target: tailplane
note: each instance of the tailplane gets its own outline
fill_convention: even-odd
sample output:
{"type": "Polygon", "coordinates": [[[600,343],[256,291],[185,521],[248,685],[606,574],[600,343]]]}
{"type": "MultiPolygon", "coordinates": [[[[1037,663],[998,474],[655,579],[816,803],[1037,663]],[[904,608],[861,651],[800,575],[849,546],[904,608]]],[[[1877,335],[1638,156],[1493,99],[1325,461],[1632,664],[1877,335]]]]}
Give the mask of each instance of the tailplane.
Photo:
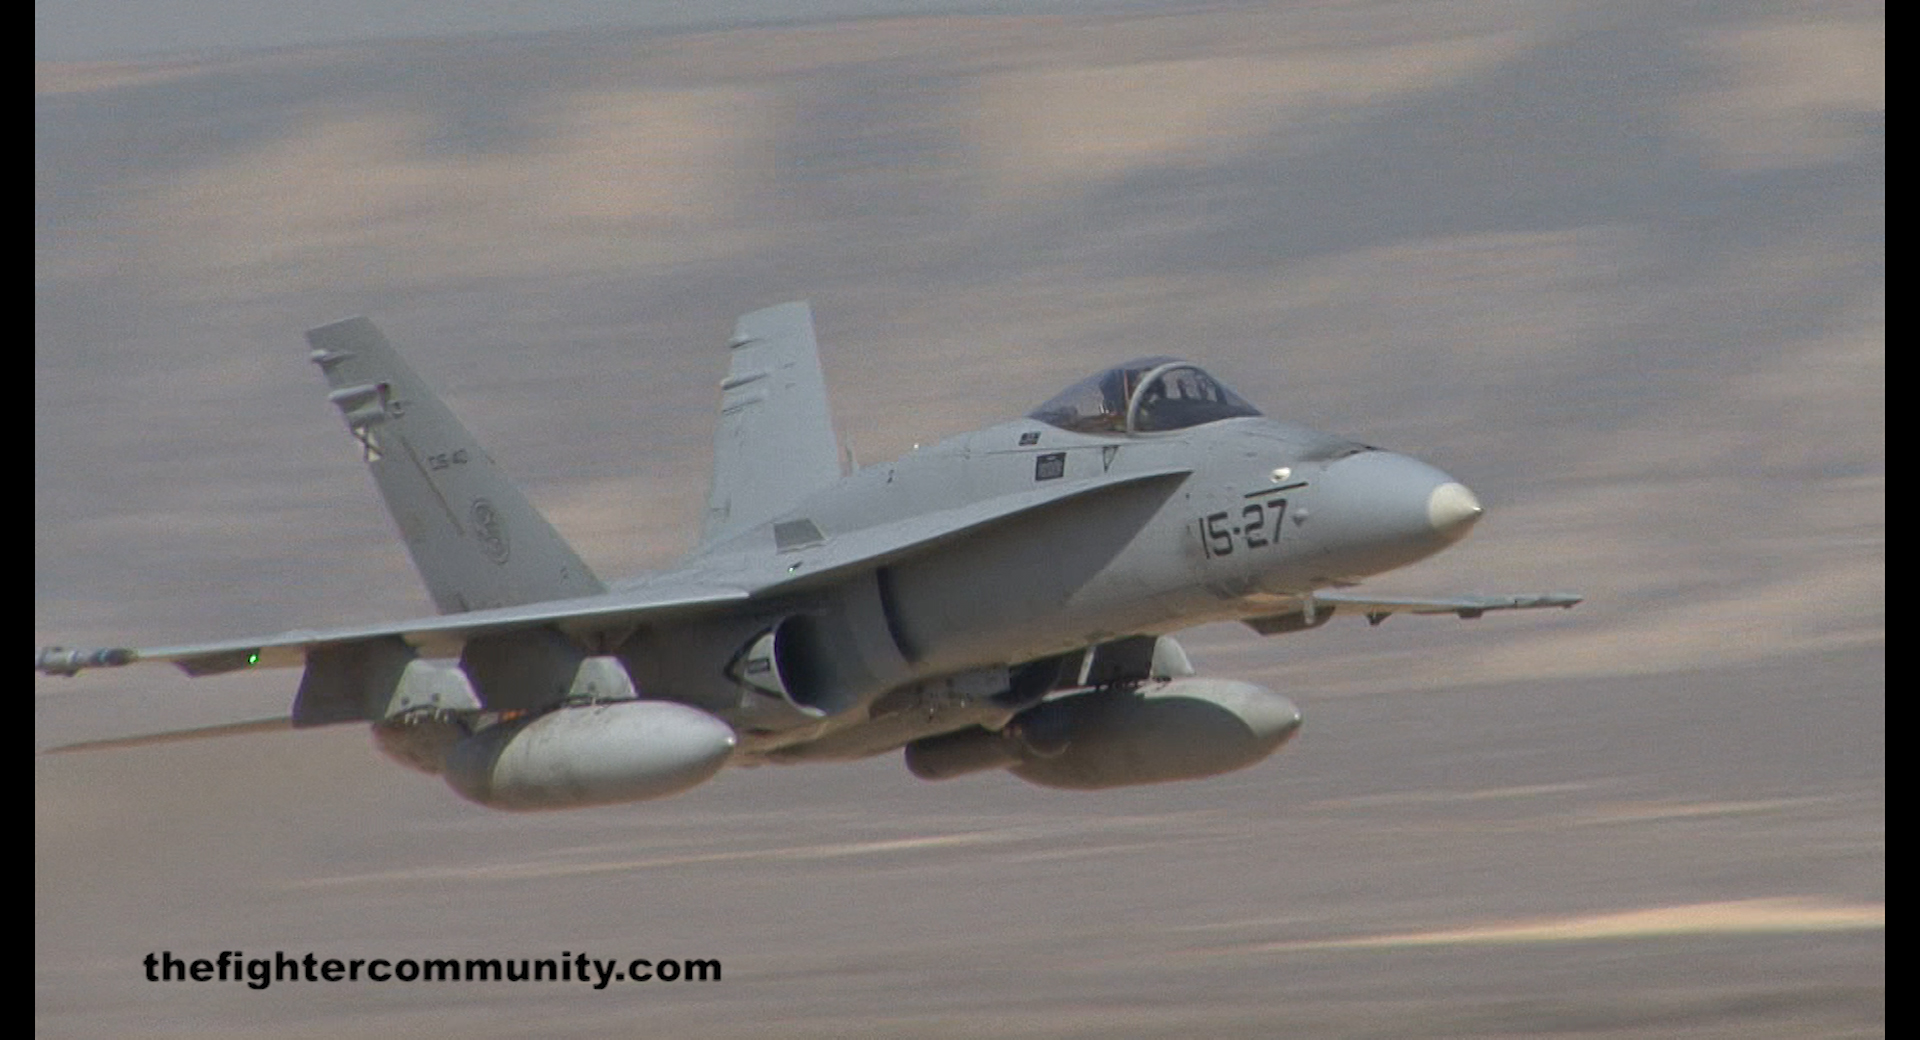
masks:
{"type": "Polygon", "coordinates": [[[328,399],[341,411],[413,560],[440,612],[450,613],[598,594],[606,589],[535,507],[509,482],[454,415],[395,353],[382,333],[366,318],[353,318],[308,331],[312,359],[324,372],[332,389],[328,399]]]}

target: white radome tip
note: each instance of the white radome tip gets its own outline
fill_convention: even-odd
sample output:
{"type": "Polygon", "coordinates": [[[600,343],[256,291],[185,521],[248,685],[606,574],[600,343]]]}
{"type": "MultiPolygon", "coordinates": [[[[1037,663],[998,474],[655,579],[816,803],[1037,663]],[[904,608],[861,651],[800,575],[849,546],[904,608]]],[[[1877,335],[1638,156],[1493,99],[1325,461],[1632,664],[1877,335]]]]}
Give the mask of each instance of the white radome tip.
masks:
{"type": "Polygon", "coordinates": [[[1465,535],[1475,521],[1483,515],[1484,509],[1472,492],[1463,485],[1456,482],[1448,482],[1437,487],[1430,495],[1427,507],[1428,520],[1434,531],[1450,539],[1456,539],[1465,535]]]}

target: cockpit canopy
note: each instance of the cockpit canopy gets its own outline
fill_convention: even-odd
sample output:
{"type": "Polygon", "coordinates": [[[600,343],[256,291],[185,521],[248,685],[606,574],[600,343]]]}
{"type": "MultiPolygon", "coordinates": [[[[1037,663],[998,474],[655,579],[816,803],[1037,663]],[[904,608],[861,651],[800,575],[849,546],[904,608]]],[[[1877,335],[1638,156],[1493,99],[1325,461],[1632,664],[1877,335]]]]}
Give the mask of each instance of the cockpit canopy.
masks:
{"type": "Polygon", "coordinates": [[[1183,429],[1229,418],[1261,415],[1259,411],[1196,365],[1170,357],[1159,356],[1140,359],[1113,367],[1075,384],[1031,412],[1027,417],[1072,431],[1091,434],[1162,432],[1183,429]]]}

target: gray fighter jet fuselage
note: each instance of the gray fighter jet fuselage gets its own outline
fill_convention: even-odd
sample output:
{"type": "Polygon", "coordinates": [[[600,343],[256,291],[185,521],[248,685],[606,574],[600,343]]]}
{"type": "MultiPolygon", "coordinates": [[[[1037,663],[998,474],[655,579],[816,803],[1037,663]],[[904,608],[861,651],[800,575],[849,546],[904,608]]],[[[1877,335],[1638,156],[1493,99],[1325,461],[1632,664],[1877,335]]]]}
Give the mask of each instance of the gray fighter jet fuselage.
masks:
{"type": "Polygon", "coordinates": [[[686,790],[724,766],[859,758],[902,749],[914,774],[935,780],[998,767],[1045,786],[1088,789],[1212,775],[1258,762],[1294,735],[1301,714],[1287,697],[1250,683],[1198,676],[1170,633],[1199,623],[1237,619],[1268,635],[1314,628],[1340,612],[1379,620],[1396,611],[1457,614],[1577,603],[1574,595],[1377,599],[1342,590],[1435,553],[1464,537],[1483,512],[1473,493],[1441,471],[1407,456],[1267,418],[1195,364],[1161,356],[1117,366],[1072,386],[1028,415],[844,474],[805,304],[787,304],[742,317],[723,388],[714,477],[701,544],[673,570],[603,586],[367,322],[358,318],[309,333],[317,362],[442,616],[394,624],[149,650],[40,651],[36,664],[49,673],[160,658],[198,674],[274,665],[305,665],[292,725],[370,721],[381,749],[480,803],[503,808],[550,808],[640,800],[686,790]]]}

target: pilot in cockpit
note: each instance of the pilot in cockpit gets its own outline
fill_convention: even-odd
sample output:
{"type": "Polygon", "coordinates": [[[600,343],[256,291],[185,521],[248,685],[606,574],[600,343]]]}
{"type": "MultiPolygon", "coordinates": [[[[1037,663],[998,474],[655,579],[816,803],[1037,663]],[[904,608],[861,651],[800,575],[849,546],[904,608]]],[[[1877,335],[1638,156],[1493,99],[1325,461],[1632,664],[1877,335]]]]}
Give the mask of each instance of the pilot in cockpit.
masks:
{"type": "Polygon", "coordinates": [[[1150,357],[1119,365],[1075,384],[1032,412],[1028,416],[1076,432],[1096,434],[1167,432],[1234,417],[1257,416],[1261,413],[1195,365],[1168,357],[1150,357]]]}

